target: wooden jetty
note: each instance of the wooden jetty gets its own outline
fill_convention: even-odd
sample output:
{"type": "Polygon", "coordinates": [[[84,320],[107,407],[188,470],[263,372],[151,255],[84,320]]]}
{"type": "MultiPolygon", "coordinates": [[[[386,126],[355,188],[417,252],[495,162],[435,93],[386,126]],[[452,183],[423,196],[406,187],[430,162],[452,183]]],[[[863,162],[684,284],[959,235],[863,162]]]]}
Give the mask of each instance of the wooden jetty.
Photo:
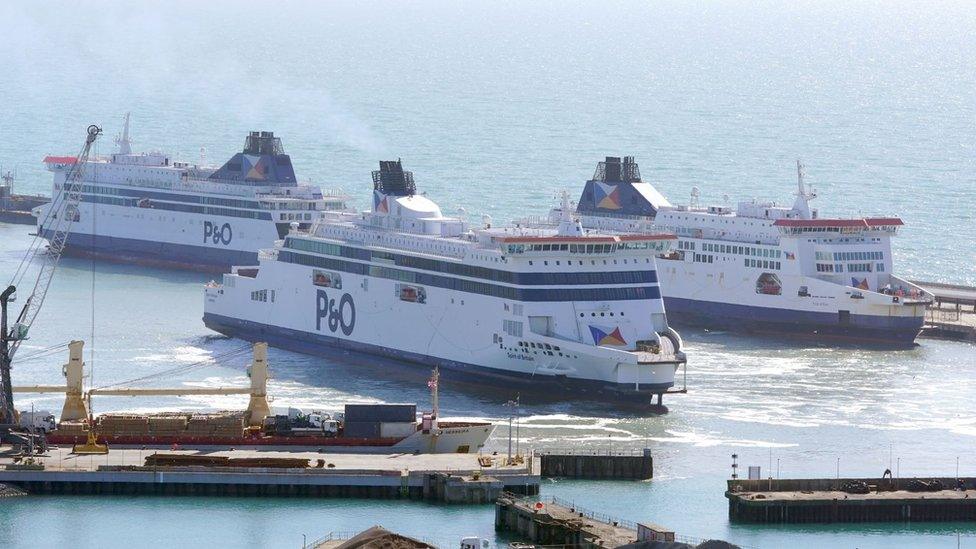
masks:
{"type": "Polygon", "coordinates": [[[976,521],[976,478],[947,478],[927,479],[911,478],[859,479],[841,478],[837,479],[736,479],[728,481],[726,495],[729,505],[729,517],[732,522],[755,523],[807,523],[874,522],[976,521]]]}

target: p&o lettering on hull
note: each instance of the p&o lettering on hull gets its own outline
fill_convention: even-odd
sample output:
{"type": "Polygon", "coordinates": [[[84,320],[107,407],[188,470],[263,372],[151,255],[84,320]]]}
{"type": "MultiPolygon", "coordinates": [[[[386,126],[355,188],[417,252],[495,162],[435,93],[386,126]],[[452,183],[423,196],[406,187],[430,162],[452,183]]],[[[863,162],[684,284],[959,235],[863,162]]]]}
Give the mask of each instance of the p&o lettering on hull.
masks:
{"type": "Polygon", "coordinates": [[[204,243],[210,242],[214,244],[221,244],[228,245],[232,242],[233,232],[229,222],[219,226],[215,223],[208,221],[204,221],[204,243]]]}
{"type": "Polygon", "coordinates": [[[316,331],[322,331],[323,320],[331,333],[336,333],[339,329],[346,336],[350,336],[353,332],[356,319],[355,305],[351,294],[343,293],[337,304],[335,299],[330,299],[326,291],[321,289],[316,289],[316,331]]]}

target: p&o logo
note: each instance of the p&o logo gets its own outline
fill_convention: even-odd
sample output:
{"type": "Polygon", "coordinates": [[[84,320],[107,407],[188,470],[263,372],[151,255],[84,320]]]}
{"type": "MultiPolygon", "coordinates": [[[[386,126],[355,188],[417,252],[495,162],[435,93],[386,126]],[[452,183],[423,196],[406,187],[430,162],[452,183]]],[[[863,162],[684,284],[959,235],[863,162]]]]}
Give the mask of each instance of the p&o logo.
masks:
{"type": "Polygon", "coordinates": [[[329,331],[333,333],[340,329],[345,336],[350,336],[354,329],[356,318],[355,305],[350,294],[344,293],[337,304],[335,299],[330,299],[326,291],[321,289],[316,289],[316,331],[322,331],[322,324],[325,319],[329,331]]]}
{"type": "Polygon", "coordinates": [[[229,223],[225,223],[221,226],[218,225],[209,221],[204,221],[204,243],[211,242],[214,244],[220,244],[229,245],[232,239],[233,233],[232,229],[229,223]]]}

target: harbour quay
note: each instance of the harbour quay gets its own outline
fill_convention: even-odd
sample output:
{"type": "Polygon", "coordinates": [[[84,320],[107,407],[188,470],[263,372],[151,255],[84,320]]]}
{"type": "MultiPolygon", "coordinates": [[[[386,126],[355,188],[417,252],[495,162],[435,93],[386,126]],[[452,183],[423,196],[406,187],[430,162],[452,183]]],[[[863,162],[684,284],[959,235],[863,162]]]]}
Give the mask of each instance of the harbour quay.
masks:
{"type": "Polygon", "coordinates": [[[324,454],[313,449],[293,450],[252,449],[216,450],[114,449],[103,455],[74,455],[69,447],[52,447],[46,455],[34,458],[32,463],[25,463],[11,456],[0,456],[0,482],[36,494],[82,494],[115,495],[147,494],[166,495],[304,497],[335,497],[426,500],[446,503],[473,504],[491,503],[504,491],[538,495],[540,477],[531,470],[531,460],[523,464],[508,464],[507,460],[472,454],[324,454]]]}
{"type": "Polygon", "coordinates": [[[607,548],[684,549],[715,547],[726,549],[738,549],[738,546],[723,541],[705,540],[678,535],[666,527],[646,522],[635,522],[582,508],[573,502],[553,497],[542,500],[505,492],[496,503],[495,530],[513,533],[536,544],[587,549],[607,548]]]}
{"type": "Polygon", "coordinates": [[[735,479],[727,481],[727,495],[730,521],[742,523],[830,523],[976,521],[976,478],[953,478],[895,478],[777,479],[735,479]]]}

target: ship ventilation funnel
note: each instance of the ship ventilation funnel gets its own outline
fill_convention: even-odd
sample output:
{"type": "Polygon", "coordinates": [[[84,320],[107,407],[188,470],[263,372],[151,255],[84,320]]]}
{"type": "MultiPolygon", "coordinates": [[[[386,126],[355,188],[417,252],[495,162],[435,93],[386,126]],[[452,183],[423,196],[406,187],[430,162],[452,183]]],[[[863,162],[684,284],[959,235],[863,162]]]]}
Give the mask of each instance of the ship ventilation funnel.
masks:
{"type": "Polygon", "coordinates": [[[593,181],[608,182],[606,183],[627,182],[633,183],[641,181],[639,168],[633,156],[619,157],[613,157],[607,156],[604,161],[599,163],[593,177],[593,181]]]}
{"type": "Polygon", "coordinates": [[[371,172],[374,184],[374,190],[384,195],[403,196],[410,196],[416,194],[416,188],[412,172],[403,170],[402,163],[400,159],[396,161],[380,161],[380,170],[371,172]]]}
{"type": "Polygon", "coordinates": [[[289,156],[285,154],[280,138],[274,136],[272,131],[251,131],[246,137],[244,147],[241,153],[237,153],[218,170],[209,177],[209,179],[229,183],[277,187],[297,185],[294,169],[289,156]]]}
{"type": "Polygon", "coordinates": [[[581,197],[577,204],[577,212],[583,214],[636,216],[653,218],[659,209],[672,206],[651,184],[642,181],[638,165],[633,156],[617,157],[608,156],[598,164],[592,179],[587,182],[581,197]]]}

